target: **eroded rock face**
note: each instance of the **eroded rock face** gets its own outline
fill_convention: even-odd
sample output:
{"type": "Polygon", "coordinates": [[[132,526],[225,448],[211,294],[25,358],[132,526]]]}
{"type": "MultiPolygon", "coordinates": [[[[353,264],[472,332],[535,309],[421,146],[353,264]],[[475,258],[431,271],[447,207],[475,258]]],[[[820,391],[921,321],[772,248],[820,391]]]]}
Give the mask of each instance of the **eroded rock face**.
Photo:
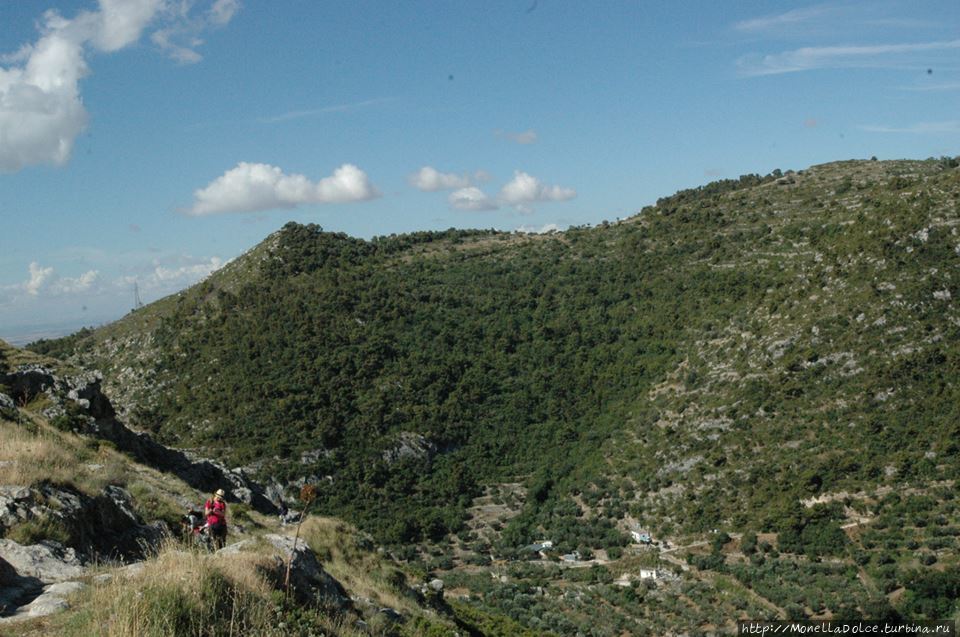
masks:
{"type": "Polygon", "coordinates": [[[8,529],[22,523],[37,519],[45,519],[56,523],[69,538],[68,543],[83,558],[103,557],[108,558],[133,559],[141,557],[145,546],[157,545],[168,531],[164,523],[145,524],[134,512],[130,494],[118,486],[107,486],[94,498],[69,488],[46,484],[33,488],[14,486],[0,486],[0,530],[8,529]]]}
{"type": "Polygon", "coordinates": [[[398,436],[393,446],[385,450],[382,454],[383,459],[390,465],[401,460],[409,458],[414,459],[428,459],[433,457],[438,451],[437,445],[424,436],[413,432],[401,432],[398,436]]]}
{"type": "MultiPolygon", "coordinates": [[[[138,461],[163,471],[174,473],[193,487],[208,492],[224,487],[228,492],[228,499],[245,502],[261,512],[271,514],[277,512],[274,503],[264,495],[263,487],[251,480],[244,469],[231,469],[211,460],[192,456],[185,452],[167,447],[153,440],[148,434],[131,430],[117,418],[115,409],[102,390],[102,375],[95,371],[60,377],[52,369],[32,364],[8,373],[0,373],[0,384],[8,388],[11,393],[8,397],[12,410],[17,403],[25,403],[40,395],[48,396],[52,405],[42,412],[50,421],[62,416],[70,416],[65,426],[69,426],[75,433],[109,441],[120,450],[130,454],[138,461]]],[[[5,408],[8,402],[0,400],[0,408],[5,408]]]]}

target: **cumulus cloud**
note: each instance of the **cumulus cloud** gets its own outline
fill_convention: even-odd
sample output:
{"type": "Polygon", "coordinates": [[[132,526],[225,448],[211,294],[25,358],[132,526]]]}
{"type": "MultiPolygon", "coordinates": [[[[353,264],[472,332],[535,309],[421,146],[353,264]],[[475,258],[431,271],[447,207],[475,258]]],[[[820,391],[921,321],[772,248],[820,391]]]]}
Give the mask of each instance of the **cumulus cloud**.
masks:
{"type": "Polygon", "coordinates": [[[55,16],[48,15],[47,33],[33,45],[21,51],[16,57],[22,60],[20,66],[0,67],[0,141],[0,171],[15,172],[28,165],[47,163],[62,165],[68,160],[75,139],[87,125],[88,115],[80,100],[78,82],[88,71],[83,55],[83,45],[49,24],[55,22],[55,16]]]}
{"type": "Polygon", "coordinates": [[[225,262],[218,257],[213,257],[175,267],[167,267],[156,263],[152,272],[144,281],[144,287],[148,290],[175,287],[192,284],[205,278],[223,266],[225,262]]]}
{"type": "Polygon", "coordinates": [[[451,208],[459,210],[470,211],[481,211],[494,210],[498,208],[498,204],[478,188],[473,186],[462,188],[451,193],[448,198],[448,202],[451,208]]]}
{"type": "Polygon", "coordinates": [[[499,129],[494,132],[497,136],[522,145],[527,145],[535,143],[538,138],[538,136],[535,130],[531,129],[521,132],[512,132],[499,129]]]}
{"type": "Polygon", "coordinates": [[[61,278],[57,280],[53,287],[56,294],[69,294],[87,292],[99,281],[100,277],[99,272],[95,270],[90,270],[76,278],[61,278]]]}
{"type": "Polygon", "coordinates": [[[471,185],[470,179],[465,175],[459,175],[451,173],[442,173],[430,166],[424,166],[417,172],[409,176],[408,180],[411,185],[420,190],[430,192],[442,190],[449,190],[466,188],[471,185]]]}
{"type": "Polygon", "coordinates": [[[300,174],[285,175],[280,168],[266,164],[241,162],[205,187],[194,192],[194,205],[186,212],[198,216],[230,212],[247,212],[283,208],[293,208],[302,204],[340,203],[368,200],[381,196],[379,190],[372,184],[364,171],[351,164],[345,164],[336,169],[332,175],[315,182],[300,174]]]}
{"type": "Polygon", "coordinates": [[[53,267],[43,267],[36,262],[30,262],[28,269],[29,275],[27,280],[18,287],[32,297],[38,297],[42,295],[51,295],[55,296],[86,292],[99,280],[99,271],[91,270],[76,278],[62,277],[58,276],[53,267]]]}
{"type": "Polygon", "coordinates": [[[538,179],[520,170],[514,172],[514,176],[512,180],[502,187],[498,198],[505,203],[515,206],[522,206],[536,202],[544,202],[563,201],[575,198],[577,193],[574,189],[553,185],[545,185],[538,179]]]}
{"type": "MultiPolygon", "coordinates": [[[[201,41],[195,35],[207,25],[220,26],[233,15],[238,4],[234,1],[216,0],[199,23],[189,17],[195,2],[191,0],[169,3],[164,0],[100,0],[97,11],[83,10],[70,20],[55,11],[47,11],[40,21],[40,35],[36,42],[25,45],[14,53],[0,58],[0,172],[16,172],[27,166],[48,163],[61,166],[69,159],[76,139],[87,126],[88,116],[81,99],[78,82],[90,72],[85,57],[89,48],[105,52],[114,52],[135,43],[150,24],[160,18],[193,25],[187,31],[194,33],[190,42],[195,48],[201,41]]],[[[191,48],[175,42],[176,28],[167,26],[168,32],[152,39],[163,48],[180,47],[182,57],[190,57],[191,48]]]]}
{"type": "Polygon", "coordinates": [[[523,213],[532,213],[531,204],[537,203],[563,201],[577,197],[575,189],[552,185],[545,185],[538,179],[525,172],[517,170],[511,180],[503,186],[496,197],[491,197],[475,186],[461,188],[449,194],[448,203],[452,209],[471,211],[495,210],[505,206],[510,206],[523,213]]]}
{"type": "Polygon", "coordinates": [[[43,268],[36,262],[29,263],[29,279],[23,284],[23,288],[30,296],[38,296],[40,291],[54,275],[53,267],[43,268]]]}
{"type": "Polygon", "coordinates": [[[106,288],[112,298],[131,296],[135,285],[144,302],[149,303],[157,299],[182,290],[203,280],[230,262],[219,257],[198,257],[185,254],[169,254],[146,263],[138,263],[127,269],[137,273],[114,278],[106,288]]]}
{"type": "MultiPolygon", "coordinates": [[[[138,40],[143,30],[154,17],[163,4],[161,0],[100,0],[100,11],[91,15],[96,25],[92,30],[94,44],[103,51],[115,51],[125,47],[138,40]]],[[[85,14],[81,14],[81,21],[85,14]]]]}
{"type": "Polygon", "coordinates": [[[516,228],[514,232],[526,234],[548,234],[561,231],[557,223],[548,223],[538,228],[533,226],[526,226],[526,225],[516,228]]]}

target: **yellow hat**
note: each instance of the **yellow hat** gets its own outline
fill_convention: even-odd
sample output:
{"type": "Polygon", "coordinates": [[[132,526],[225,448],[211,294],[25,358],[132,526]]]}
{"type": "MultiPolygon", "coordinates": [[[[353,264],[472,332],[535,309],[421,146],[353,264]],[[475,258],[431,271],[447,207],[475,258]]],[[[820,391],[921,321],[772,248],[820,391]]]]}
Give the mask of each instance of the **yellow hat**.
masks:
{"type": "Polygon", "coordinates": [[[215,496],[220,497],[224,497],[225,495],[225,493],[223,489],[219,489],[215,492],[215,496]]]}

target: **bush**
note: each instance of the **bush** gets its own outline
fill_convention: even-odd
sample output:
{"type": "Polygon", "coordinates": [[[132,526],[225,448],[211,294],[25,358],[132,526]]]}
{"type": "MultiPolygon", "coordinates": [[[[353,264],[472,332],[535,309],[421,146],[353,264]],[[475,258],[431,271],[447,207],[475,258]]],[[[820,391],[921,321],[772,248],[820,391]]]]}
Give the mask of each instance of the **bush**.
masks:
{"type": "Polygon", "coordinates": [[[741,551],[746,555],[753,554],[757,548],[757,533],[749,532],[744,534],[741,540],[740,547],[741,551]]]}
{"type": "Polygon", "coordinates": [[[70,541],[70,533],[60,521],[45,516],[25,521],[14,526],[7,531],[6,537],[24,546],[35,544],[43,540],[51,540],[67,545],[70,541]]]}

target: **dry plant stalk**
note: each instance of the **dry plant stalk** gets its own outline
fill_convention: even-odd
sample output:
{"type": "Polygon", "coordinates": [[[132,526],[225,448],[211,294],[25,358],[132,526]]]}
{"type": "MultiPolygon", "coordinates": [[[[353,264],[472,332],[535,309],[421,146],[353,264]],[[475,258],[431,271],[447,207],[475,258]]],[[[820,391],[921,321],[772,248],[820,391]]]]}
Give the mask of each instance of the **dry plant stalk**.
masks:
{"type": "Polygon", "coordinates": [[[317,489],[315,485],[311,484],[305,484],[301,489],[299,496],[300,501],[304,504],[299,517],[295,535],[294,543],[289,556],[286,568],[284,584],[285,594],[289,597],[290,589],[290,578],[293,558],[297,547],[301,526],[310,505],[315,501],[317,493],[317,489]]]}

